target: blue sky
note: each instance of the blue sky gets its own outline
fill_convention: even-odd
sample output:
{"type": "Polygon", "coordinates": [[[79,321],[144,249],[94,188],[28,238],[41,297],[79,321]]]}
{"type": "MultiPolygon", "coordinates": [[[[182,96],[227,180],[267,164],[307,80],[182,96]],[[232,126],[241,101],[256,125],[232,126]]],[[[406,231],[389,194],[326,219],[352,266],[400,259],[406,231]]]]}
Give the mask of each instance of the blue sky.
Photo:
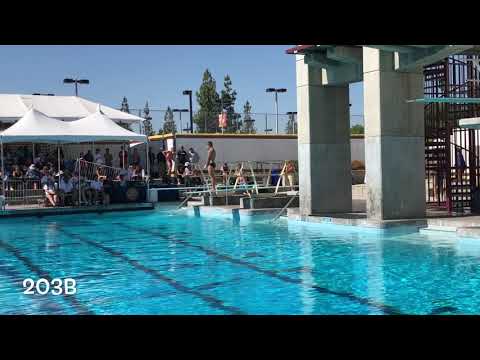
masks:
{"type": "MultiPolygon", "coordinates": [[[[142,107],[148,99],[151,108],[164,109],[168,106],[188,108],[187,98],[181,94],[184,89],[198,90],[204,69],[209,68],[217,81],[218,91],[223,85],[224,74],[229,74],[238,93],[236,108],[240,112],[247,99],[253,106],[253,112],[274,112],[273,95],[265,93],[266,87],[285,87],[289,92],[280,95],[279,112],[296,111],[295,72],[295,57],[284,52],[291,45],[219,46],[202,45],[188,46],[44,46],[0,46],[0,93],[53,93],[57,95],[69,95],[74,93],[73,87],[62,83],[63,78],[77,76],[90,79],[91,84],[87,86],[80,86],[78,95],[114,107],[119,107],[123,96],[127,97],[131,108],[142,107]]],[[[351,85],[351,114],[363,114],[362,83],[351,85]]],[[[197,104],[194,98],[194,111],[197,104]]]]}

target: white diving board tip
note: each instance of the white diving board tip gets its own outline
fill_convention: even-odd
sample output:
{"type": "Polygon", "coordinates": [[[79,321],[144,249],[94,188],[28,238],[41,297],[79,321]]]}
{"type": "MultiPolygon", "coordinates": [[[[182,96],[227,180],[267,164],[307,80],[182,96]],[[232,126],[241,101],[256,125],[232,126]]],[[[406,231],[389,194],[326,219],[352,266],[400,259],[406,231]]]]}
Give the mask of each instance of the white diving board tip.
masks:
{"type": "Polygon", "coordinates": [[[480,98],[422,98],[418,99],[406,100],[407,103],[420,103],[424,104],[435,103],[458,104],[480,104],[480,98]]]}

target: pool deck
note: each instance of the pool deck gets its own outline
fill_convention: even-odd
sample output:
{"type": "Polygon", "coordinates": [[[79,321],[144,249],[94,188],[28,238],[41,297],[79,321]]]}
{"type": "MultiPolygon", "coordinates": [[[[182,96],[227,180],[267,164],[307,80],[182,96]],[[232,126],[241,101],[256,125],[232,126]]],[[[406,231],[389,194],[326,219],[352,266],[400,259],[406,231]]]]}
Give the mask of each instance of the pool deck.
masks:
{"type": "Polygon", "coordinates": [[[427,215],[425,218],[411,219],[387,220],[382,221],[367,219],[367,214],[363,211],[356,211],[351,213],[333,214],[319,214],[307,216],[301,216],[298,208],[290,208],[288,211],[288,219],[296,221],[302,221],[314,223],[327,223],[341,225],[383,229],[387,229],[402,226],[408,226],[415,227],[423,232],[434,233],[452,233],[459,236],[480,238],[480,216],[468,214],[449,214],[445,211],[427,209],[427,215]]]}
{"type": "Polygon", "coordinates": [[[4,211],[0,211],[0,218],[29,217],[37,217],[50,216],[67,215],[85,213],[99,213],[123,211],[148,210],[154,209],[154,204],[146,202],[144,203],[132,203],[118,204],[102,205],[79,207],[54,207],[49,208],[28,206],[21,205],[15,206],[10,206],[4,211]]]}

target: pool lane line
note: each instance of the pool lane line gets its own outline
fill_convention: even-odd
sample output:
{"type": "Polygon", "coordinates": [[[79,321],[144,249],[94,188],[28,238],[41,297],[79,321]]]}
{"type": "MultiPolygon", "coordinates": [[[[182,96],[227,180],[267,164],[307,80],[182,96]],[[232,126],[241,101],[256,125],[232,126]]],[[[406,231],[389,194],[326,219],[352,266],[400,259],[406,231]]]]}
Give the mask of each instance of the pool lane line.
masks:
{"type": "Polygon", "coordinates": [[[153,277],[166,283],[180,292],[198,297],[212,307],[225,311],[227,311],[235,315],[244,315],[245,313],[237,307],[226,305],[220,300],[210,295],[201,293],[193,288],[183,285],[174,279],[164,275],[156,270],[148,267],[135,260],[131,259],[126,255],[118,251],[87,238],[67,231],[63,228],[58,229],[65,234],[104,251],[114,257],[121,259],[129,264],[136,269],[141,271],[153,277]]]}
{"type": "MultiPolygon", "coordinates": [[[[3,267],[0,270],[0,275],[2,274],[7,277],[10,278],[15,287],[18,287],[22,292],[23,294],[24,287],[20,285],[21,279],[25,278],[24,277],[24,276],[18,273],[15,269],[11,269],[3,267]]],[[[41,306],[45,304],[40,300],[44,300],[49,301],[60,307],[59,311],[64,311],[65,305],[49,299],[45,299],[40,297],[39,299],[38,297],[41,306]]],[[[17,313],[11,313],[15,315],[19,315],[20,314],[16,312],[17,313]]]]}
{"type": "MultiPolygon", "coordinates": [[[[25,265],[30,271],[34,273],[40,278],[44,278],[50,282],[53,278],[45,271],[35,264],[27,257],[22,254],[21,251],[12,245],[1,240],[0,241],[0,247],[4,249],[25,265]]],[[[68,295],[62,292],[62,297],[77,311],[78,315],[93,315],[94,313],[84,304],[78,300],[74,294],[68,295]]]]}
{"type": "MultiPolygon", "coordinates": [[[[263,274],[283,281],[288,283],[297,284],[310,287],[320,293],[340,297],[368,306],[373,307],[382,311],[388,315],[400,315],[403,313],[395,307],[373,301],[367,298],[363,298],[347,292],[342,292],[331,290],[327,288],[316,285],[305,284],[299,279],[292,278],[278,273],[277,271],[265,269],[244,260],[231,257],[208,248],[201,245],[192,244],[186,241],[175,238],[170,238],[169,236],[146,229],[141,229],[142,232],[146,232],[154,236],[159,236],[166,240],[172,240],[187,247],[193,248],[202,251],[208,255],[234,264],[243,266],[263,274]]],[[[121,226],[131,231],[139,232],[139,229],[122,223],[121,226]]]]}

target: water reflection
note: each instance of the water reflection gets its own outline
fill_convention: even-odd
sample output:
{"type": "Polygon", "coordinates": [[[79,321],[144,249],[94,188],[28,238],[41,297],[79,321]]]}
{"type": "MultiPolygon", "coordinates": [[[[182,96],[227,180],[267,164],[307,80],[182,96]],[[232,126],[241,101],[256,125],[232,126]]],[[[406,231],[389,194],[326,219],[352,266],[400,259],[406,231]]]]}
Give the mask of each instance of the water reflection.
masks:
{"type": "Polygon", "coordinates": [[[303,314],[308,315],[312,314],[314,312],[315,298],[312,293],[311,285],[315,285],[314,277],[312,273],[315,265],[313,260],[312,251],[311,240],[303,238],[300,243],[300,252],[301,264],[303,268],[301,272],[300,277],[302,284],[300,288],[300,296],[302,304],[302,310],[303,314]]]}

